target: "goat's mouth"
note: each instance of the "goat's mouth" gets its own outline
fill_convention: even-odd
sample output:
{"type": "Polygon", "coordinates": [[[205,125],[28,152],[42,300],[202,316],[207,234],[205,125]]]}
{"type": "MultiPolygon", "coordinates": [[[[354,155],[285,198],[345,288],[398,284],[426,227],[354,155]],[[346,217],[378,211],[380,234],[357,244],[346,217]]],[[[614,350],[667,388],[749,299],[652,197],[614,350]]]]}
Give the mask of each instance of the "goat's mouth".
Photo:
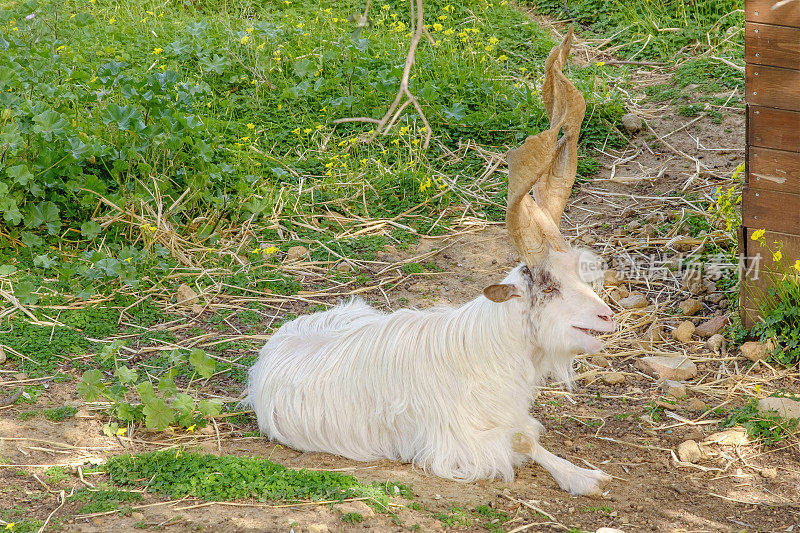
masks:
{"type": "Polygon", "coordinates": [[[610,333],[610,331],[606,331],[588,328],[576,326],[573,325],[572,327],[577,330],[588,336],[594,337],[605,334],[610,333]]]}

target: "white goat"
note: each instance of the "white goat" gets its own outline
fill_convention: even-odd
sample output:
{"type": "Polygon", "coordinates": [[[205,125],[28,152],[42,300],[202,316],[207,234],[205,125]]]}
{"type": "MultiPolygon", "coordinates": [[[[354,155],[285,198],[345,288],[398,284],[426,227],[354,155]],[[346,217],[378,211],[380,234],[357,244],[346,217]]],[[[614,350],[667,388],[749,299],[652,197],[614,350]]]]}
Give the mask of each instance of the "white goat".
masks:
{"type": "Polygon", "coordinates": [[[514,477],[514,468],[530,458],[548,470],[562,488],[574,494],[597,494],[609,477],[601,471],[580,468],[544,449],[537,441],[543,426],[528,413],[534,391],[549,375],[569,382],[575,354],[600,350],[602,344],[591,333],[614,331],[612,312],[582,278],[580,253],[567,247],[554,221],[559,220],[574,180],[577,136],[585,109],[582,96],[561,72],[571,43],[571,32],[549,56],[543,93],[552,128],[527,140],[523,147],[509,154],[509,205],[507,218],[510,234],[527,263],[514,268],[500,284],[488,286],[483,295],[457,309],[401,310],[387,315],[356,299],[325,312],[301,317],[282,326],[265,345],[250,372],[248,402],[255,411],[262,434],[299,450],[332,452],[355,460],[391,459],[411,463],[441,477],[462,481],[499,477],[510,482],[514,477]],[[538,204],[528,193],[535,182],[538,204]]]}

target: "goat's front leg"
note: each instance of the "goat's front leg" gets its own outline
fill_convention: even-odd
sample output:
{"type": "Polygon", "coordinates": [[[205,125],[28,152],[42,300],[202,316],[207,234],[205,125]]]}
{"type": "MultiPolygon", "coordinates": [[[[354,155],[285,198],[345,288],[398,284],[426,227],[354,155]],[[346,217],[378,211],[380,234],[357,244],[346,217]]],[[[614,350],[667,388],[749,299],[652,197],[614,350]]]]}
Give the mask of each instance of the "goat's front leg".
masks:
{"type": "Polygon", "coordinates": [[[562,489],[574,495],[600,496],[604,485],[610,481],[611,477],[602,471],[598,470],[580,468],[567,460],[559,457],[550,452],[540,445],[536,436],[519,433],[515,433],[512,439],[512,446],[515,452],[527,454],[550,473],[562,489]]]}

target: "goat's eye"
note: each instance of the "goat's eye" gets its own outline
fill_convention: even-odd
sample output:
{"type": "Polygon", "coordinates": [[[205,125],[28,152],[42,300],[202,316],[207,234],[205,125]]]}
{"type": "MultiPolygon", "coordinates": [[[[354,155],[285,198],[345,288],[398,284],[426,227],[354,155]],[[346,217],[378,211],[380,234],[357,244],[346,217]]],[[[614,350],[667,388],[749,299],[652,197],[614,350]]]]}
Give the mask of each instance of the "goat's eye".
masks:
{"type": "Polygon", "coordinates": [[[551,286],[547,286],[543,291],[545,293],[550,293],[554,291],[555,289],[555,288],[551,286]]]}

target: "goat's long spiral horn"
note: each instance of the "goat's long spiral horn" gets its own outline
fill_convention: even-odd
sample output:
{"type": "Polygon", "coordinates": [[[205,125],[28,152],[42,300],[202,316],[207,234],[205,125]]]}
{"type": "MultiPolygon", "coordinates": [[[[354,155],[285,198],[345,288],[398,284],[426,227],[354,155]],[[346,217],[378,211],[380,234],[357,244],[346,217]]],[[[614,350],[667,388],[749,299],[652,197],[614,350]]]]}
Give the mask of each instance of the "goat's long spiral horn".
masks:
{"type": "Polygon", "coordinates": [[[508,152],[509,175],[507,225],[511,239],[527,264],[534,265],[542,262],[548,253],[548,247],[561,251],[565,250],[567,246],[558,226],[574,182],[577,169],[577,143],[581,125],[585,112],[584,98],[562,71],[571,48],[573,33],[571,28],[561,43],[552,49],[545,64],[545,77],[542,93],[546,111],[550,119],[549,129],[528,138],[522,146],[508,152]],[[533,198],[529,193],[533,187],[533,198]]]}

